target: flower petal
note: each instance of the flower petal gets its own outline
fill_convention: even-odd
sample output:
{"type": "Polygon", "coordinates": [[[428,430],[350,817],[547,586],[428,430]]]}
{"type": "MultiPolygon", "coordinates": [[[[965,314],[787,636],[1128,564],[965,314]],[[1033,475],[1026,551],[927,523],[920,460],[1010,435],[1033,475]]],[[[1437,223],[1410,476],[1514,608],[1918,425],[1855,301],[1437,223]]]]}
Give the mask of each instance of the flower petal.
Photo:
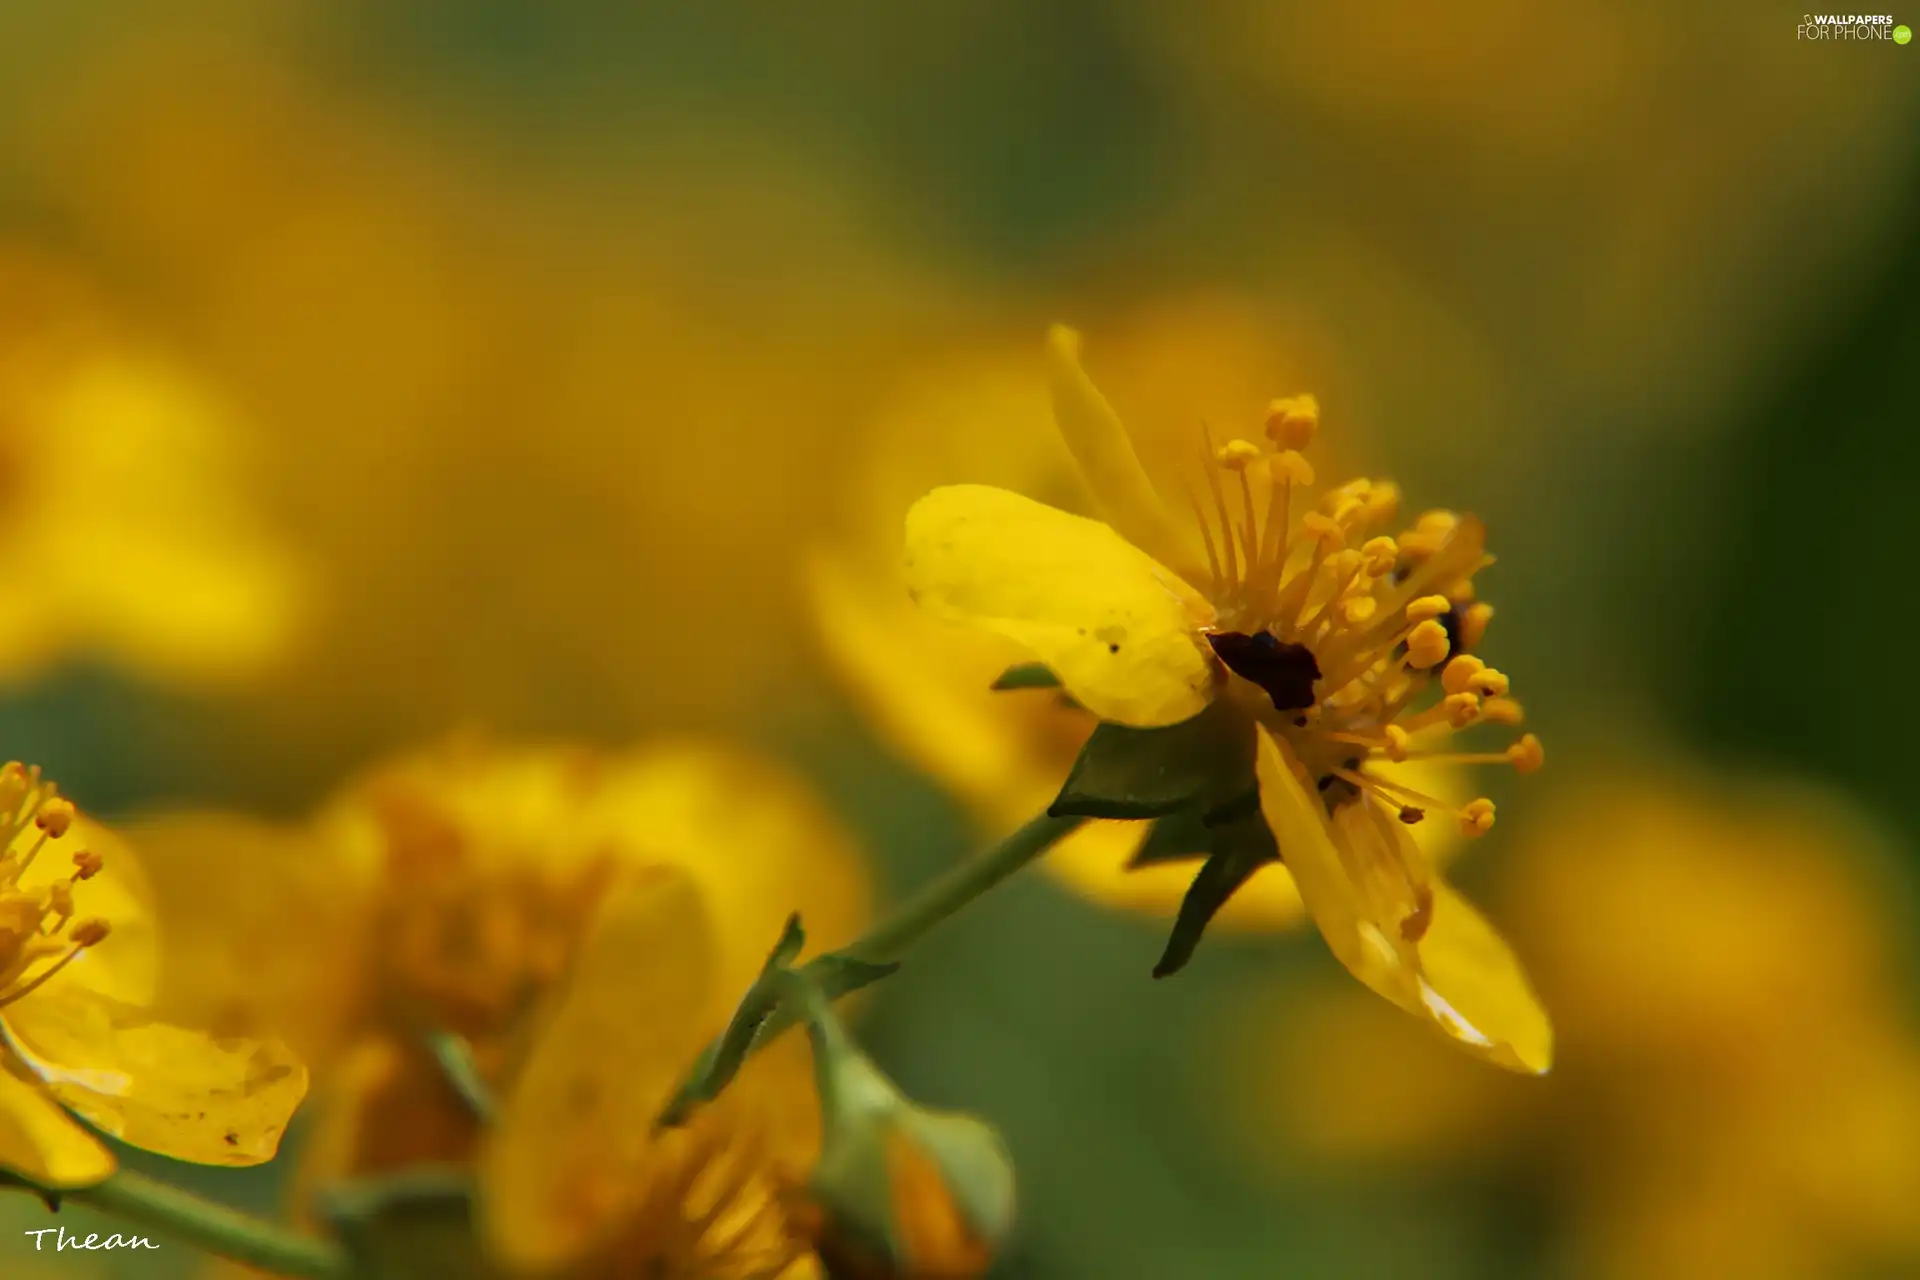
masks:
{"type": "Polygon", "coordinates": [[[25,1075],[19,1065],[0,1052],[0,1169],[16,1172],[51,1190],[94,1185],[106,1179],[116,1168],[116,1160],[103,1144],[68,1115],[37,1081],[25,1075]]]}
{"type": "Polygon", "coordinates": [[[307,1091],[307,1069],[278,1041],[223,1038],[156,1020],[147,1011],[73,985],[44,989],[9,1006],[0,1020],[8,1043],[60,1102],[98,1128],[133,1146],[196,1163],[241,1166],[272,1160],[289,1119],[307,1091]]]}
{"type": "Polygon", "coordinates": [[[709,1032],[716,945],[705,904],[692,876],[677,867],[643,869],[623,880],[604,901],[567,982],[550,997],[542,1034],[513,1089],[479,1164],[485,1229],[493,1245],[514,1265],[539,1269],[561,1264],[595,1242],[626,1203],[624,1192],[641,1175],[656,1113],[709,1032]]]}
{"type": "Polygon", "coordinates": [[[1478,1057],[1508,1068],[1538,1074],[1551,1067],[1552,1037],[1549,1022],[1511,949],[1485,919],[1456,892],[1432,876],[1406,828],[1389,820],[1376,824],[1363,799],[1349,803],[1329,825],[1318,797],[1309,791],[1291,751],[1262,726],[1259,731],[1258,771],[1263,811],[1310,914],[1337,958],[1364,983],[1478,1057]]]}
{"type": "Polygon", "coordinates": [[[1257,765],[1262,810],[1306,907],[1334,955],[1362,982],[1410,1012],[1420,1013],[1417,954],[1394,920],[1382,920],[1376,891],[1361,878],[1333,842],[1323,805],[1300,775],[1304,772],[1288,747],[1260,725],[1257,765]]]}
{"type": "Polygon", "coordinates": [[[1512,949],[1477,909],[1448,885],[1436,884],[1432,924],[1418,948],[1423,970],[1420,997],[1433,1019],[1448,1036],[1503,1067],[1543,1075],[1553,1064],[1553,1035],[1550,1021],[1512,949]]]}
{"type": "MultiPolygon", "coordinates": [[[[371,920],[365,896],[330,849],[307,830],[218,813],[183,813],[148,819],[129,828],[154,884],[166,953],[155,1011],[170,1020],[232,1034],[281,1036],[319,1072],[337,1047],[359,992],[371,920]]],[[[108,957],[121,942],[118,928],[99,951],[108,957]]]]}
{"type": "Polygon", "coordinates": [[[1172,518],[1143,467],[1123,423],[1085,372],[1079,361],[1079,333],[1056,324],[1047,333],[1049,379],[1057,428],[1077,462],[1099,508],[1114,529],[1141,550],[1192,580],[1205,572],[1196,549],[1172,518]]]}
{"type": "Polygon", "coordinates": [[[935,490],[919,501],[908,515],[906,572],[910,592],[925,609],[953,620],[970,622],[1016,640],[1052,669],[1072,696],[1100,718],[1141,727],[1169,725],[1190,718],[1213,701],[1217,664],[1197,633],[1213,619],[1211,607],[1186,583],[1106,526],[988,486],[954,486],[935,490]]]}

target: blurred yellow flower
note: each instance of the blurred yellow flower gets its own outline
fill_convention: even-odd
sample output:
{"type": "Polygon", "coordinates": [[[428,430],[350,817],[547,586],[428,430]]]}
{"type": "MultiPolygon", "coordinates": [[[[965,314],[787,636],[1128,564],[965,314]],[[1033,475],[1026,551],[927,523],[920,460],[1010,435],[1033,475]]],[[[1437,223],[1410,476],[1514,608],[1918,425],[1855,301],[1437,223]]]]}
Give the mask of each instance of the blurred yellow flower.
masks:
{"type": "Polygon", "coordinates": [[[577,963],[548,1005],[538,1037],[480,1157],[482,1219],[486,1242],[512,1267],[587,1280],[643,1275],[672,1280],[793,1280],[817,1274],[808,1246],[788,1218],[784,1195],[819,1146],[818,1116],[800,1040],[791,1036],[749,1065],[729,1089],[682,1128],[655,1131],[654,1119],[707,1038],[725,1024],[725,1001],[740,992],[718,984],[726,931],[712,908],[714,898],[685,867],[657,866],[633,876],[608,894],[581,945],[577,963]]]}
{"type": "Polygon", "coordinates": [[[319,597],[312,627],[279,681],[236,708],[264,742],[322,779],[355,760],[475,719],[508,733],[584,733],[615,740],[662,727],[723,728],[800,674],[799,647],[779,642],[801,617],[788,559],[767,552],[805,534],[824,519],[808,477],[832,474],[846,422],[864,414],[876,367],[956,309],[948,289],[883,255],[817,174],[738,140],[667,149],[627,179],[508,164],[455,120],[399,99],[372,101],[321,80],[248,22],[229,19],[209,42],[170,17],[146,39],[91,49],[23,144],[39,188],[90,254],[134,268],[184,346],[247,408],[267,471],[264,496],[314,567],[319,597]]]}
{"type": "MultiPolygon", "coordinates": [[[[724,1000],[746,989],[790,911],[799,909],[825,946],[851,941],[867,913],[863,866],[832,818],[794,779],[771,765],[713,745],[675,740],[618,755],[460,741],[371,770],[302,827],[283,827],[209,813],[154,818],[142,827],[168,939],[162,1001],[232,1028],[280,1028],[310,1053],[321,1086],[319,1122],[303,1173],[306,1182],[473,1158],[482,1127],[449,1081],[428,1040],[440,1032],[462,1037],[488,1090],[508,1096],[525,1068],[576,1043],[529,1039],[537,1007],[575,960],[589,921],[607,916],[628,926],[637,884],[685,883],[715,940],[711,959],[671,972],[706,993],[706,1031],[725,1024],[724,1000]]],[[[613,964],[649,940],[601,928],[613,964]]],[[[645,1040],[656,1032],[635,1013],[618,1034],[645,1040]]],[[[640,1070],[630,1059],[605,1058],[607,1071],[640,1070]]],[[[611,995],[577,975],[570,990],[611,995]]]]}
{"type": "Polygon", "coordinates": [[[1336,956],[1364,983],[1472,1052],[1517,1070],[1544,1072],[1551,1062],[1551,1030],[1515,958],[1484,918],[1435,875],[1407,828],[1445,813],[1469,836],[1492,826],[1493,804],[1483,798],[1455,807],[1380,772],[1375,762],[1508,763],[1527,773],[1541,764],[1540,742],[1528,734],[1502,752],[1463,754],[1442,749],[1447,735],[1477,723],[1516,724],[1520,713],[1505,676],[1473,656],[1492,610],[1474,599],[1472,576],[1488,562],[1478,520],[1430,511],[1396,538],[1378,532],[1397,516],[1397,488],[1360,479],[1328,491],[1310,507],[1303,494],[1316,478],[1301,452],[1318,432],[1319,408],[1310,396],[1271,402],[1265,424],[1272,451],[1240,439],[1193,441],[1204,475],[1185,489],[1198,526],[1177,523],[1142,465],[1131,437],[1079,364],[1077,335],[1056,327],[1048,339],[1056,424],[1109,523],[1097,523],[988,485],[936,488],[908,513],[906,571],[910,593],[930,614],[997,632],[1045,664],[1075,701],[1105,721],[1146,728],[1193,722],[1205,712],[1254,759],[1259,809],[1310,914],[1336,956]]]}
{"type": "Polygon", "coordinates": [[[27,677],[67,653],[104,657],[149,677],[207,686],[253,673],[285,650],[298,617],[301,585],[290,555],[270,538],[251,504],[257,496],[238,466],[239,427],[215,395],[183,366],[114,325],[79,283],[43,258],[0,244],[0,558],[8,587],[0,607],[0,680],[27,677]]]}
{"type": "MultiPolygon", "coordinates": [[[[804,566],[818,634],[839,679],[891,745],[961,797],[991,830],[1010,831],[1049,804],[1096,721],[1053,692],[991,693],[993,680],[1028,654],[1005,637],[947,626],[912,605],[899,576],[899,530],[913,501],[945,482],[991,483],[1082,513],[1090,506],[1070,453],[1053,427],[1046,376],[1024,339],[1016,346],[988,342],[918,368],[875,417],[856,461],[843,536],[813,547],[804,566]]],[[[1274,388],[1332,379],[1336,365],[1306,323],[1266,317],[1221,294],[1170,299],[1116,320],[1115,397],[1132,409],[1144,452],[1170,455],[1176,438],[1200,421],[1234,421],[1266,402],[1274,388]]],[[[1051,849],[1042,865],[1078,892],[1103,905],[1164,916],[1176,910],[1192,878],[1192,866],[1163,863],[1128,867],[1146,832],[1143,824],[1093,819],[1051,849]]],[[[1303,910],[1289,874],[1276,868],[1231,898],[1215,920],[1228,928],[1276,928],[1298,924],[1303,910]]],[[[1458,842],[1455,828],[1428,822],[1413,833],[1431,858],[1446,858],[1458,842]]],[[[1426,790],[1447,790],[1451,783],[1440,767],[1408,765],[1405,780],[1426,790]]]]}
{"type": "Polygon", "coordinates": [[[1690,1275],[1782,1278],[1833,1275],[1878,1257],[1920,1261],[1920,1047],[1888,944],[1900,926],[1861,856],[1874,843],[1857,818],[1832,800],[1789,786],[1710,787],[1677,771],[1605,775],[1560,796],[1525,829],[1507,914],[1562,1029],[1560,1063],[1553,1079],[1521,1092],[1434,1051],[1349,998],[1289,996],[1242,1061],[1258,1065],[1244,1084],[1270,1122],[1249,1129],[1270,1140],[1277,1126],[1309,1151],[1329,1159],[1505,1162],[1546,1185],[1566,1217],[1570,1274],[1604,1280],[1690,1275]]]}
{"type": "Polygon", "coordinates": [[[157,1019],[151,1010],[156,962],[148,896],[137,862],[109,832],[85,820],[38,771],[14,762],[0,768],[0,1076],[0,1166],[52,1189],[86,1186],[104,1180],[115,1168],[114,1156],[67,1112],[132,1146],[203,1164],[254,1165],[271,1159],[291,1114],[306,1092],[307,1072],[279,1042],[223,1038],[157,1019]]]}

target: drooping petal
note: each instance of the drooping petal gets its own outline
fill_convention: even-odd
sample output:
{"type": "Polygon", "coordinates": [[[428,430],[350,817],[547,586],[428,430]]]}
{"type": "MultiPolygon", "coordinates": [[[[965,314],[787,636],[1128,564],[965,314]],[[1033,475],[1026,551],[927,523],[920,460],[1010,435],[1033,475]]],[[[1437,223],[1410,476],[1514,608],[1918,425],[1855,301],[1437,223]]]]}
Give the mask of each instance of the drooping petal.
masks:
{"type": "Polygon", "coordinates": [[[514,1265],[543,1269],[575,1257],[611,1228],[643,1166],[657,1111],[714,1026],[707,1025],[715,960],[712,926],[694,879],[681,868],[660,867],[633,873],[610,891],[578,955],[570,981],[551,996],[542,1033],[506,1104],[479,1164],[485,1229],[492,1244],[514,1265]]]}
{"type": "Polygon", "coordinates": [[[278,1041],[222,1038],[157,1020],[149,1012],[71,984],[56,983],[7,1007],[0,1019],[8,1044],[60,1102],[105,1132],[133,1146],[195,1163],[241,1166],[261,1164],[275,1156],[281,1136],[307,1088],[307,1068],[278,1041]]]}
{"type": "Polygon", "coordinates": [[[1431,1017],[1449,1037],[1507,1068],[1540,1075],[1551,1069],[1554,1037],[1549,1019],[1512,949],[1480,912],[1450,886],[1437,882],[1431,927],[1418,946],[1423,972],[1420,996],[1431,1017]]]}
{"type": "Polygon", "coordinates": [[[1056,324],[1048,332],[1048,370],[1056,425],[1078,464],[1100,510],[1114,529],[1141,550],[1192,580],[1205,572],[1197,551],[1171,516],[1141,464],[1125,426],[1080,365],[1078,332],[1056,324]]]}
{"type": "Polygon", "coordinates": [[[1212,608],[1184,581],[1101,523],[1071,515],[1010,492],[985,486],[955,486],[934,490],[914,506],[907,519],[906,576],[911,595],[936,615],[985,627],[1020,643],[1053,670],[1071,696],[1100,718],[1140,727],[1169,725],[1190,718],[1212,702],[1218,666],[1197,630],[1212,621],[1212,608]]]}
{"type": "Polygon", "coordinates": [[[1292,752],[1263,726],[1259,728],[1257,768],[1262,809],[1307,910],[1338,960],[1371,988],[1411,1012],[1418,1012],[1417,955],[1394,921],[1383,920],[1367,885],[1332,840],[1323,805],[1306,782],[1292,752]]]}
{"type": "Polygon", "coordinates": [[[1376,822],[1365,799],[1352,800],[1329,822],[1290,750],[1261,726],[1258,765],[1262,809],[1309,913],[1336,957],[1366,985],[1477,1056],[1510,1069],[1540,1074],[1550,1067],[1552,1039],[1548,1021],[1511,950],[1479,913],[1430,872],[1407,830],[1389,818],[1376,822]]]}
{"type": "Polygon", "coordinates": [[[0,1169],[20,1174],[43,1186],[55,1190],[93,1185],[106,1179],[116,1168],[116,1160],[103,1144],[74,1120],[23,1069],[0,1052],[0,1169]]]}

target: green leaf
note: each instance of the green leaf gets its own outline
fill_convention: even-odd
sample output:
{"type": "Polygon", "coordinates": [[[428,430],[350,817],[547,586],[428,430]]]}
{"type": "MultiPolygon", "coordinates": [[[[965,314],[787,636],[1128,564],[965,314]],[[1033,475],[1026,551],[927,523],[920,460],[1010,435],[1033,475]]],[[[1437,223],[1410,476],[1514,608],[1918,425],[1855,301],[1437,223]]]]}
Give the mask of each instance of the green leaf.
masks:
{"type": "Polygon", "coordinates": [[[1008,667],[989,687],[995,691],[1057,688],[1061,685],[1058,677],[1043,663],[1027,662],[1008,667]]]}
{"type": "Polygon", "coordinates": [[[835,999],[870,985],[895,973],[900,967],[898,962],[871,962],[836,954],[829,954],[817,958],[804,967],[803,972],[820,987],[828,999],[835,999]]]}
{"type": "Polygon", "coordinates": [[[1152,972],[1156,980],[1177,972],[1189,962],[1212,918],[1240,887],[1263,867],[1280,862],[1278,846],[1264,820],[1257,812],[1213,827],[1212,850],[1185,895],[1163,955],[1152,972]]]}
{"type": "Polygon", "coordinates": [[[1243,714],[1222,699],[1187,721],[1160,728],[1134,728],[1104,721],[1095,728],[1049,812],[1052,817],[1079,816],[1127,820],[1167,816],[1195,802],[1207,806],[1253,787],[1254,733],[1243,714]]]}
{"type": "Polygon", "coordinates": [[[1206,858],[1215,849],[1216,828],[1236,822],[1258,810],[1258,794],[1256,789],[1210,810],[1194,803],[1153,820],[1149,834],[1126,864],[1128,870],[1206,858]]]}
{"type": "Polygon", "coordinates": [[[471,1171],[455,1166],[436,1166],[409,1170],[387,1177],[360,1179],[334,1185],[321,1192],[316,1206],[319,1216],[329,1224],[347,1254],[351,1280],[412,1280],[458,1276],[486,1280],[502,1275],[486,1260],[475,1233],[471,1171]]]}

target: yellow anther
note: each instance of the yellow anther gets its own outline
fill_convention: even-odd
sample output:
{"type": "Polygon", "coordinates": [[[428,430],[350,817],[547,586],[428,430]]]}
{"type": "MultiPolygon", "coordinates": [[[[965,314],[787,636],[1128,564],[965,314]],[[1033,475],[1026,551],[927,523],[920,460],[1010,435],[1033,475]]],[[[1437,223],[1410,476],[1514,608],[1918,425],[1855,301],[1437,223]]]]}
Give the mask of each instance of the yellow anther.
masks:
{"type": "Polygon", "coordinates": [[[111,925],[106,919],[93,918],[75,924],[68,935],[76,947],[85,948],[95,946],[106,939],[111,931],[111,925]]]}
{"type": "Polygon", "coordinates": [[[1310,486],[1315,483],[1315,473],[1310,463],[1299,452],[1287,450],[1271,456],[1269,464],[1275,481],[1302,486],[1310,486]]]}
{"type": "Polygon", "coordinates": [[[1449,536],[1459,525],[1459,515],[1449,510],[1439,509],[1430,509],[1419,516],[1415,523],[1415,530],[1449,536]]]}
{"type": "Polygon", "coordinates": [[[1524,735],[1508,748],[1507,756],[1520,774],[1529,774],[1541,768],[1544,763],[1544,750],[1540,739],[1532,733],[1524,735]]]}
{"type": "Polygon", "coordinates": [[[72,882],[64,879],[55,881],[49,886],[49,905],[54,912],[63,919],[72,916],[74,907],[72,882]]]}
{"type": "Polygon", "coordinates": [[[1457,580],[1445,588],[1444,593],[1455,605],[1466,605],[1474,600],[1476,592],[1473,582],[1470,577],[1464,577],[1457,580]]]}
{"type": "Polygon", "coordinates": [[[1463,834],[1469,837],[1480,836],[1493,827],[1495,819],[1495,806],[1491,800],[1483,797],[1471,801],[1459,811],[1460,827],[1463,834]]]}
{"type": "Polygon", "coordinates": [[[1490,667],[1475,674],[1468,688],[1484,697],[1501,697],[1507,694],[1510,688],[1508,677],[1503,673],[1490,667]]]}
{"type": "Polygon", "coordinates": [[[1439,622],[1429,619],[1419,623],[1408,636],[1408,662],[1411,667],[1421,670],[1430,668],[1445,660],[1449,650],[1449,644],[1445,629],[1439,622]]]}
{"type": "Polygon", "coordinates": [[[1335,548],[1344,546],[1344,532],[1338,522],[1319,512],[1309,512],[1301,518],[1302,531],[1311,538],[1335,548]]]}
{"type": "Polygon", "coordinates": [[[1368,540],[1361,548],[1366,570],[1371,576],[1382,577],[1390,573],[1398,562],[1399,554],[1398,544],[1392,537],[1380,536],[1368,540]]]}
{"type": "Polygon", "coordinates": [[[35,818],[35,825],[50,836],[57,839],[65,835],[70,828],[75,815],[74,805],[63,798],[56,797],[44,803],[35,818]]]}
{"type": "Polygon", "coordinates": [[[1450,695],[1466,692],[1473,688],[1472,681],[1486,668],[1483,661],[1469,654],[1462,654],[1453,658],[1442,673],[1441,680],[1443,690],[1450,695]]]}
{"type": "Polygon", "coordinates": [[[102,857],[93,851],[83,849],[75,853],[72,860],[75,867],[74,879],[82,881],[90,879],[99,873],[105,863],[102,857]]]}
{"type": "Polygon", "coordinates": [[[1307,448],[1313,440],[1319,424],[1320,410],[1316,397],[1309,393],[1271,400],[1265,424],[1266,434],[1283,448],[1297,450],[1307,448]]]}
{"type": "Polygon", "coordinates": [[[1463,646],[1470,649],[1479,647],[1483,641],[1487,626],[1494,612],[1493,607],[1485,603],[1473,603],[1462,612],[1460,632],[1463,646]]]}
{"type": "Polygon", "coordinates": [[[1384,729],[1386,741],[1385,749],[1388,759],[1396,763],[1405,761],[1408,757],[1411,739],[1409,732],[1399,725],[1391,724],[1384,729]]]}
{"type": "Polygon", "coordinates": [[[1376,600],[1369,596],[1356,596],[1343,601],[1340,606],[1341,619],[1349,626],[1358,626],[1372,618],[1377,611],[1378,607],[1376,600]]]}
{"type": "Polygon", "coordinates": [[[1390,481],[1381,480],[1374,483],[1366,498],[1366,516],[1370,525],[1382,524],[1394,519],[1397,514],[1401,498],[1401,493],[1398,485],[1390,481]]]}
{"type": "Polygon", "coordinates": [[[1215,459],[1218,464],[1226,469],[1237,472],[1244,471],[1254,461],[1263,455],[1259,447],[1248,441],[1234,438],[1216,452],[1215,459]]]}
{"type": "Polygon", "coordinates": [[[1351,548],[1343,548],[1329,554],[1323,562],[1321,572],[1331,585],[1343,584],[1360,570],[1362,560],[1361,552],[1351,548]]]}
{"type": "Polygon", "coordinates": [[[1422,623],[1430,619],[1436,619],[1448,613],[1451,608],[1451,603],[1444,595],[1428,595],[1416,599],[1407,605],[1406,614],[1409,622],[1422,623]]]}
{"type": "Polygon", "coordinates": [[[1482,719],[1488,723],[1505,726],[1516,726],[1524,722],[1524,711],[1520,702],[1510,697],[1495,697],[1487,700],[1482,709],[1482,719]]]}
{"type": "Polygon", "coordinates": [[[1457,730],[1469,727],[1481,718],[1482,704],[1478,695],[1468,692],[1448,695],[1442,701],[1442,709],[1450,725],[1457,730]]]}

